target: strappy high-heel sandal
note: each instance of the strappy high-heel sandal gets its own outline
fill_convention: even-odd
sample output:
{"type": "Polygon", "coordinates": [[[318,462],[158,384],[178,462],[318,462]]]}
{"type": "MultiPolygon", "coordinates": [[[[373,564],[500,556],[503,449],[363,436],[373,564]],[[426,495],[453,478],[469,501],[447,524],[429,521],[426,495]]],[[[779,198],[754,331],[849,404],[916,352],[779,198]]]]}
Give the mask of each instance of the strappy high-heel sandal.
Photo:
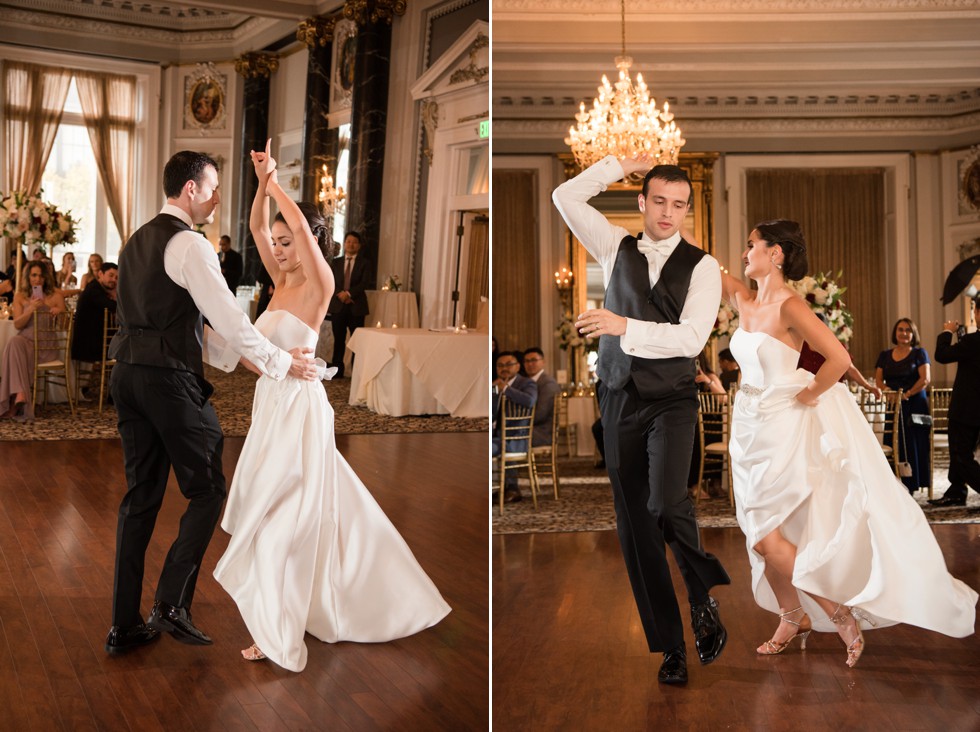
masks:
{"type": "Polygon", "coordinates": [[[853,613],[851,608],[845,607],[838,603],[837,607],[830,619],[835,625],[843,627],[853,622],[853,624],[858,636],[849,644],[845,643],[847,647],[847,656],[846,665],[849,667],[854,667],[862,654],[865,647],[864,637],[859,624],[853,613]],[[843,606],[844,612],[840,612],[843,606]]]}
{"type": "Polygon", "coordinates": [[[257,645],[253,643],[250,647],[241,651],[241,653],[244,659],[250,661],[259,661],[266,658],[265,654],[261,651],[257,645]]]}
{"type": "Polygon", "coordinates": [[[784,621],[797,627],[796,633],[784,642],[779,642],[774,639],[767,640],[764,644],[757,649],[757,653],[761,655],[776,655],[786,650],[793,640],[798,637],[800,637],[801,651],[805,651],[807,639],[812,629],[809,617],[804,613],[797,622],[787,617],[802,610],[801,606],[793,610],[779,613],[780,621],[784,621]]]}

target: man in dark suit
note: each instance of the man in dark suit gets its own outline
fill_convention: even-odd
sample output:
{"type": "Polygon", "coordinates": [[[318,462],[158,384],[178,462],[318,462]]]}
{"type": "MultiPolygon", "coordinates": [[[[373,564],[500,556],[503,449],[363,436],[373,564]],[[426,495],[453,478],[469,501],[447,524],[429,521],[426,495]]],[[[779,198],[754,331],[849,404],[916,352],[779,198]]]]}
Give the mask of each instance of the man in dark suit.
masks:
{"type": "Polygon", "coordinates": [[[118,331],[112,341],[108,355],[116,360],[109,387],[117,410],[127,484],[118,515],[111,628],[105,642],[105,651],[113,656],[155,641],[163,631],[186,644],[211,645],[211,638],[192,623],[191,606],[203,557],[220,515],[227,488],[222,469],[223,434],[209,398],[214,388],[204,379],[202,313],[234,353],[244,356],[265,375],[278,381],[290,376],[315,381],[316,369],[306,348],[283,352],[256,330],[223,284],[214,247],[192,227],[212,222],[219,200],[217,163],[205,154],[181,150],[164,167],[163,186],[167,201],[159,214],[132,234],[120,255],[117,300],[118,331]],[[165,493],[171,466],[180,490],[189,502],[161,571],[152,612],[144,625],[140,610],[146,552],[165,493]]]}
{"type": "Polygon", "coordinates": [[[220,250],[219,254],[220,270],[231,292],[235,293],[243,275],[243,263],[242,256],[232,248],[232,243],[229,235],[221,235],[219,242],[219,246],[220,250]]]}
{"type": "Polygon", "coordinates": [[[721,293],[719,265],[710,255],[683,240],[679,230],[691,206],[692,186],[687,174],[677,166],[654,164],[647,155],[621,161],[610,155],[554,190],[553,199],[568,226],[602,267],[605,289],[604,307],[580,313],[575,327],[588,338],[600,337],[597,371],[602,383],[599,392],[607,471],[612,485],[619,540],[650,652],[665,653],[657,678],[661,683],[684,684],[688,679],[682,620],[665,553],[669,544],[685,583],[696,647],[702,665],[715,661],[728,639],[709,589],[731,581],[718,559],[704,551],[687,486],[698,408],[694,360],[703,347],[714,324],[721,293]],[[638,202],[644,230],[635,236],[607,219],[587,202],[616,181],[646,172],[638,202]]]}
{"type": "Polygon", "coordinates": [[[561,391],[561,387],[553,377],[545,371],[545,359],[541,348],[536,346],[524,351],[523,358],[524,370],[528,377],[536,383],[538,393],[535,411],[533,437],[532,443],[534,447],[551,445],[554,413],[554,399],[561,391]]]}
{"type": "MultiPolygon", "coordinates": [[[[957,321],[947,321],[937,339],[935,358],[938,363],[958,363],[952,392],[948,417],[948,431],[950,462],[948,476],[951,484],[942,498],[928,501],[935,506],[965,506],[968,494],[967,486],[980,493],[980,464],[975,457],[980,437],[980,330],[959,336],[957,343],[952,343],[953,334],[961,327],[957,321]]],[[[974,321],[980,324],[980,296],[974,299],[974,321]]]]}
{"type": "Polygon", "coordinates": [[[72,360],[79,362],[102,362],[104,313],[108,311],[116,313],[116,293],[118,281],[118,266],[112,262],[104,262],[95,279],[89,282],[78,298],[75,314],[71,350],[72,360]]]}
{"type": "MultiPolygon", "coordinates": [[[[533,379],[523,376],[519,372],[520,366],[519,353],[511,351],[504,351],[499,354],[496,363],[497,376],[492,385],[492,414],[493,418],[492,435],[492,457],[499,456],[501,449],[501,436],[498,431],[498,424],[501,396],[505,395],[510,402],[529,408],[538,402],[538,387],[533,379]]],[[[520,501],[522,497],[517,484],[516,472],[509,471],[505,478],[505,490],[504,497],[505,503],[520,501]]],[[[510,440],[506,446],[507,452],[522,452],[528,449],[524,441],[510,440]]]]}
{"type": "Polygon", "coordinates": [[[328,314],[331,320],[334,342],[334,348],[331,366],[338,367],[337,378],[344,377],[344,359],[347,335],[363,325],[368,311],[366,291],[375,287],[375,274],[374,263],[368,258],[360,253],[362,243],[360,234],[355,231],[348,231],[345,236],[343,256],[335,258],[331,263],[335,281],[335,292],[328,307],[328,314]]]}

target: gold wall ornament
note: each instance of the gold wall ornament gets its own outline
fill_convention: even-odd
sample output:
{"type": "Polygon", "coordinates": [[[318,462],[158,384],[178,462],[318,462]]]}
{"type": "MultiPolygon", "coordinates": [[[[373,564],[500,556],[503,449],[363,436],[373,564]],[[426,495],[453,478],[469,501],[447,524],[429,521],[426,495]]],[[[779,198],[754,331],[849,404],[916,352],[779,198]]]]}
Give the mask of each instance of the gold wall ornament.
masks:
{"type": "Polygon", "coordinates": [[[341,16],[334,15],[330,17],[314,16],[306,19],[299,24],[296,34],[297,39],[312,48],[318,45],[322,47],[333,40],[334,30],[337,23],[341,16]]]}
{"type": "Polygon", "coordinates": [[[577,162],[584,169],[611,154],[621,159],[646,153],[652,156],[658,164],[676,164],[679,153],[686,141],[676,124],[667,102],[659,110],[641,74],[637,73],[635,86],[629,73],[634,59],[626,55],[625,31],[625,0],[621,0],[622,26],[622,54],[615,59],[619,74],[618,81],[612,84],[603,76],[591,109],[587,111],[584,101],[575,117],[577,124],[570,127],[568,136],[564,141],[572,150],[577,162]]]}
{"type": "Polygon", "coordinates": [[[425,140],[423,152],[428,161],[431,167],[433,160],[433,151],[435,134],[438,127],[439,117],[439,107],[437,101],[430,99],[426,99],[422,101],[421,114],[421,118],[425,135],[425,140]]]}
{"type": "Polygon", "coordinates": [[[279,58],[277,54],[262,52],[248,52],[237,58],[235,62],[235,69],[237,73],[246,78],[270,77],[272,73],[277,72],[279,65],[279,58]]]}
{"type": "Polygon", "coordinates": [[[343,12],[345,17],[352,20],[360,27],[382,21],[391,26],[395,15],[403,16],[407,9],[407,0],[345,0],[343,12]]]}
{"type": "Polygon", "coordinates": [[[487,36],[481,33],[475,39],[468,52],[470,59],[468,66],[460,68],[453,72],[450,78],[450,84],[456,84],[467,80],[471,80],[478,83],[488,76],[489,72],[489,66],[479,66],[477,60],[480,50],[489,47],[489,40],[487,36]]]}

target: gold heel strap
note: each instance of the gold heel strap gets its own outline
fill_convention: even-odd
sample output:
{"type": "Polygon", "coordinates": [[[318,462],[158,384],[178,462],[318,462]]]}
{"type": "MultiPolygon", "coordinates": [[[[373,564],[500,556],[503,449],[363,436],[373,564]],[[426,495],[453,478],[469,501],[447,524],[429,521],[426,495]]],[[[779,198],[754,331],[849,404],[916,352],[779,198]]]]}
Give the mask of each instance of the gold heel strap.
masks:
{"type": "Polygon", "coordinates": [[[799,628],[804,617],[806,617],[806,613],[804,612],[799,621],[795,621],[788,618],[788,616],[804,609],[801,606],[789,611],[783,612],[778,614],[781,621],[783,621],[793,625],[799,628]]]}
{"type": "Polygon", "coordinates": [[[853,617],[849,608],[844,607],[842,604],[838,603],[833,613],[829,619],[833,623],[839,625],[843,624],[853,617]],[[842,606],[846,612],[840,613],[842,606]]]}

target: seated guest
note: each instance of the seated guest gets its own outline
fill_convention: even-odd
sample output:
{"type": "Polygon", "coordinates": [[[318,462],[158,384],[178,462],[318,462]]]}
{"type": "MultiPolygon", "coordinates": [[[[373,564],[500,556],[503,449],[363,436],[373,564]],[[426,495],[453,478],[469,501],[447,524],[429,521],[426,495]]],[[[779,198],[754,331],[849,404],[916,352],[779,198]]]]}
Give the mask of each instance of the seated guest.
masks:
{"type": "MultiPolygon", "coordinates": [[[[53,273],[41,260],[34,260],[26,265],[20,289],[15,293],[13,305],[13,323],[18,332],[8,343],[2,355],[0,367],[0,419],[12,418],[18,421],[31,421],[34,416],[31,398],[34,364],[34,312],[53,316],[65,311],[64,298],[55,285],[53,273]]],[[[59,357],[55,352],[42,352],[41,357],[46,360],[53,360],[59,357]]]]}
{"type": "Polygon", "coordinates": [[[221,236],[219,242],[219,258],[221,273],[232,293],[235,293],[243,274],[243,260],[241,255],[232,248],[232,244],[230,236],[226,234],[221,236]]]}
{"type": "Polygon", "coordinates": [[[524,352],[523,359],[524,370],[528,378],[532,379],[537,385],[537,396],[532,444],[534,447],[551,445],[552,441],[552,430],[554,411],[554,398],[561,392],[561,387],[553,377],[545,372],[545,360],[542,349],[535,346],[524,352]]]}
{"type": "Polygon", "coordinates": [[[56,285],[63,290],[67,290],[74,289],[78,283],[75,274],[76,265],[74,255],[71,251],[66,251],[63,256],[61,269],[56,272],[56,285]]]}
{"type": "MultiPolygon", "coordinates": [[[[508,400],[525,407],[533,406],[537,401],[537,385],[532,379],[522,376],[518,373],[520,365],[517,352],[505,351],[500,353],[496,364],[498,377],[492,384],[492,415],[493,421],[492,456],[497,457],[501,452],[501,436],[498,430],[498,418],[500,410],[500,397],[505,394],[508,400]]],[[[505,490],[504,499],[506,503],[520,501],[522,497],[517,485],[516,471],[507,471],[505,478],[505,490]]],[[[509,440],[505,448],[506,452],[523,452],[529,448],[522,440],[509,440]]]]}
{"type": "Polygon", "coordinates": [[[733,384],[737,385],[740,375],[739,366],[730,349],[726,348],[719,353],[719,365],[721,369],[719,376],[722,386],[727,393],[733,384]]]}
{"type": "Polygon", "coordinates": [[[14,288],[14,282],[9,278],[5,272],[0,272],[0,298],[9,302],[10,296],[14,288]]]}
{"type": "Polygon", "coordinates": [[[88,260],[88,269],[82,276],[79,286],[83,291],[87,287],[89,283],[98,279],[98,275],[104,260],[98,253],[92,253],[88,260]]]}
{"type": "Polygon", "coordinates": [[[104,314],[107,310],[116,313],[116,290],[118,279],[118,266],[113,262],[104,262],[98,274],[98,280],[90,282],[79,297],[76,309],[74,331],[71,353],[73,361],[84,362],[97,362],[103,359],[103,334],[104,314]]]}

